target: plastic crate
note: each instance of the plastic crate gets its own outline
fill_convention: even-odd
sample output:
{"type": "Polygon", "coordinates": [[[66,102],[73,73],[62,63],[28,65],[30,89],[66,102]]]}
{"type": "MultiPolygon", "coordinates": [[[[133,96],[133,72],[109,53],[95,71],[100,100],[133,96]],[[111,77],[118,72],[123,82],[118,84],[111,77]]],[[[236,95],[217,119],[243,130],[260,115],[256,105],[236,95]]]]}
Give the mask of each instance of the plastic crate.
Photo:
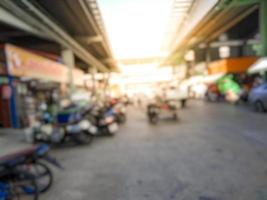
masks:
{"type": "Polygon", "coordinates": [[[57,116],[57,122],[61,124],[69,123],[79,120],[81,116],[79,113],[75,112],[76,113],[59,113],[57,116]]]}

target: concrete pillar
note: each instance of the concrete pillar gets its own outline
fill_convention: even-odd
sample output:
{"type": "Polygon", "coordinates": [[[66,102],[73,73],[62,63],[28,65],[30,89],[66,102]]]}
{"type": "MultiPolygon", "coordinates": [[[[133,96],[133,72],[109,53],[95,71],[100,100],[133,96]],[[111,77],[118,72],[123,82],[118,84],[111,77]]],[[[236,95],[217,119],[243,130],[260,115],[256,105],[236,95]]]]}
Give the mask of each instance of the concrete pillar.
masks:
{"type": "Polygon", "coordinates": [[[177,75],[177,71],[178,65],[176,64],[174,65],[173,63],[172,68],[172,75],[175,76],[177,75]]]}
{"type": "Polygon", "coordinates": [[[260,35],[261,39],[262,49],[261,55],[263,56],[267,56],[267,1],[265,0],[261,0],[260,3],[260,35]]]}
{"type": "Polygon", "coordinates": [[[109,86],[111,85],[109,85],[111,73],[109,72],[108,72],[104,74],[104,80],[105,84],[104,91],[105,99],[110,93],[109,88],[110,90],[109,86]]]}
{"type": "Polygon", "coordinates": [[[95,94],[96,90],[95,92],[96,88],[96,78],[95,78],[97,71],[96,67],[93,66],[88,69],[88,73],[92,75],[92,93],[95,94]]]}
{"type": "Polygon", "coordinates": [[[74,55],[72,51],[73,50],[68,49],[64,49],[63,51],[62,49],[61,55],[63,63],[64,64],[68,67],[68,79],[69,89],[69,93],[70,95],[73,91],[74,93],[75,88],[73,82],[73,76],[72,72],[75,65],[75,60],[74,55]]]}
{"type": "Polygon", "coordinates": [[[172,81],[177,82],[177,78],[178,80],[177,75],[177,67],[178,69],[177,63],[175,66],[174,64],[170,67],[172,67],[172,81]]]}
{"type": "Polygon", "coordinates": [[[205,54],[205,61],[207,72],[208,70],[208,68],[211,61],[210,49],[210,45],[208,44],[207,43],[205,54]]]}

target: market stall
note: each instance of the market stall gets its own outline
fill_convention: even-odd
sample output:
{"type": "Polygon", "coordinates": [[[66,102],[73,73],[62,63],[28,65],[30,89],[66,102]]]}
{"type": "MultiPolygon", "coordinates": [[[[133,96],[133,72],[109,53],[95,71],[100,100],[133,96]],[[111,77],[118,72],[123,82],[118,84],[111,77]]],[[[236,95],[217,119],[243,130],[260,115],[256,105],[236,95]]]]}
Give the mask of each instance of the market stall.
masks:
{"type": "MultiPolygon", "coordinates": [[[[8,80],[8,84],[12,91],[9,100],[9,111],[11,120],[11,124],[5,126],[8,127],[16,127],[14,128],[29,126],[35,120],[37,111],[40,106],[45,103],[49,106],[59,101],[58,99],[62,93],[61,89],[66,87],[68,83],[68,68],[59,62],[56,62],[13,45],[8,44],[4,46],[6,68],[8,80]]],[[[79,87],[83,87],[83,71],[77,69],[73,69],[73,83],[79,87]]]]}
{"type": "Polygon", "coordinates": [[[259,73],[267,71],[267,57],[263,57],[265,58],[261,58],[255,63],[249,67],[248,72],[252,74],[255,73],[259,73]]]}
{"type": "Polygon", "coordinates": [[[242,73],[246,72],[249,67],[257,61],[257,57],[243,57],[239,58],[229,58],[216,61],[210,63],[208,67],[208,71],[211,76],[211,74],[228,73],[242,73]]]}

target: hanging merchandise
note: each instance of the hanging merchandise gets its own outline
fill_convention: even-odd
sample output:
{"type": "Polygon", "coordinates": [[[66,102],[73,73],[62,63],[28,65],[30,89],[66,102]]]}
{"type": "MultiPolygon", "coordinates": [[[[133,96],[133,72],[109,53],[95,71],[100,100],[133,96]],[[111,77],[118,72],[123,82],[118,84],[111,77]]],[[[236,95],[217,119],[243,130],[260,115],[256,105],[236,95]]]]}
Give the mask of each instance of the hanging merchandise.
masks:
{"type": "Polygon", "coordinates": [[[217,81],[218,88],[220,92],[221,93],[225,96],[226,100],[230,101],[231,102],[235,102],[237,101],[239,97],[238,97],[241,90],[239,84],[233,80],[233,75],[227,75],[221,78],[217,81]]]}

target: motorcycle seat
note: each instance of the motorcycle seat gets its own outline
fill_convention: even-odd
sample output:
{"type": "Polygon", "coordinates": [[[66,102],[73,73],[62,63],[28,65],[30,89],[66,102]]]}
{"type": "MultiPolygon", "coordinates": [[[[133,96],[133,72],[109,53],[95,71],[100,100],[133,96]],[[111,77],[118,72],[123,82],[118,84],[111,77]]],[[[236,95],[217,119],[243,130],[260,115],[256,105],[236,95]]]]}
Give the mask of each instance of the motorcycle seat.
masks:
{"type": "Polygon", "coordinates": [[[33,155],[36,150],[36,147],[29,147],[31,148],[27,148],[22,150],[17,151],[13,153],[8,154],[0,157],[0,166],[12,164],[13,162],[13,164],[17,163],[20,158],[22,158],[22,159],[29,156],[33,155]]]}

